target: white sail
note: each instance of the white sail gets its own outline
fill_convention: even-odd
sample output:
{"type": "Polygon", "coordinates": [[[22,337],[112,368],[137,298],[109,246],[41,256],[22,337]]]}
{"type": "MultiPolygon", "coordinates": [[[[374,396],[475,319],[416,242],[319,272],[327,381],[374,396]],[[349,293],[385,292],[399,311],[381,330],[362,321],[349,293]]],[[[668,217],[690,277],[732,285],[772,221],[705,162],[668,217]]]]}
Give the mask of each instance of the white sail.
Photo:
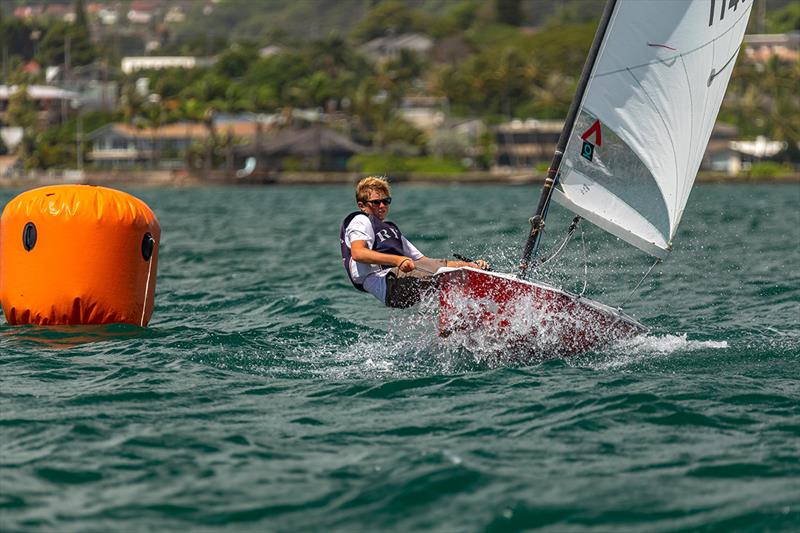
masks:
{"type": "Polygon", "coordinates": [[[741,44],[754,0],[617,0],[564,154],[560,169],[559,186],[553,191],[556,201],[618,237],[657,257],[663,257],[668,252],[700,165],[741,44]]]}

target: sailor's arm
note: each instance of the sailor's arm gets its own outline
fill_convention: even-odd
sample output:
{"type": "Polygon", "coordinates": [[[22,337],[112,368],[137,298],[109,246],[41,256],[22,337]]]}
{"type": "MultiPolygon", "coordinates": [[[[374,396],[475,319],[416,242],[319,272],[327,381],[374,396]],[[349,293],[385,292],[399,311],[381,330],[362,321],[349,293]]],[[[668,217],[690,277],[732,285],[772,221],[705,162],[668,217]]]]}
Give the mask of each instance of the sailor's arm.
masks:
{"type": "Polygon", "coordinates": [[[351,256],[353,260],[360,263],[397,266],[402,272],[409,272],[415,269],[414,261],[408,257],[382,253],[372,250],[367,247],[366,241],[360,240],[351,241],[351,256]]]}
{"type": "MultiPolygon", "coordinates": [[[[470,267],[485,270],[490,266],[484,259],[479,259],[474,262],[469,262],[457,260],[446,260],[446,266],[455,268],[462,267],[470,267]]],[[[426,259],[428,258],[423,256],[421,259],[426,259]]]]}

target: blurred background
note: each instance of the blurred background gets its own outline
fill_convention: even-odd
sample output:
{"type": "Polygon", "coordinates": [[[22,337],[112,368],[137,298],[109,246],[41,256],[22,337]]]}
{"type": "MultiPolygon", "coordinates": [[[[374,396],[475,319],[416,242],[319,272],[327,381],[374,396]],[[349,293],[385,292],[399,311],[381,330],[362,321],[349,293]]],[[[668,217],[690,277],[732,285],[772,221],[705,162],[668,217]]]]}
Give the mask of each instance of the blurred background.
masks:
{"type": "MultiPolygon", "coordinates": [[[[596,0],[153,0],[91,2],[82,0],[0,0],[0,182],[17,186],[44,181],[173,183],[194,182],[350,182],[355,174],[374,173],[414,179],[536,180],[547,168],[604,3],[596,0]]],[[[800,153],[800,0],[755,0],[748,33],[701,169],[700,179],[797,179],[800,153]]]]}

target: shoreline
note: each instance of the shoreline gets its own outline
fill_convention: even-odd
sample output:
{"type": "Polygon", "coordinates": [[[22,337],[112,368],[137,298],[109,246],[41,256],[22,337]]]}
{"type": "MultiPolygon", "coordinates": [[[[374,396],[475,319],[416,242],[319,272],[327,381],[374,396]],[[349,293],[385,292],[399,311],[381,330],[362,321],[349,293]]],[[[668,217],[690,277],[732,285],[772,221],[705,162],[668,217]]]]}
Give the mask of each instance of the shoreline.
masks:
{"type": "MultiPolygon", "coordinates": [[[[171,187],[247,186],[314,185],[354,185],[366,173],[342,172],[285,172],[255,179],[226,178],[218,175],[205,178],[184,172],[166,171],[129,171],[99,172],[93,171],[77,177],[73,175],[66,177],[50,174],[11,178],[0,178],[0,189],[26,189],[42,186],[64,184],[80,184],[112,187],[116,186],[171,187]]],[[[467,172],[459,175],[439,174],[389,174],[390,181],[395,184],[435,185],[443,184],[484,185],[523,185],[544,183],[544,174],[520,173],[467,172]]],[[[712,184],[728,183],[733,184],[800,184],[800,172],[784,177],[768,177],[734,176],[713,172],[699,172],[695,183],[712,184]]]]}

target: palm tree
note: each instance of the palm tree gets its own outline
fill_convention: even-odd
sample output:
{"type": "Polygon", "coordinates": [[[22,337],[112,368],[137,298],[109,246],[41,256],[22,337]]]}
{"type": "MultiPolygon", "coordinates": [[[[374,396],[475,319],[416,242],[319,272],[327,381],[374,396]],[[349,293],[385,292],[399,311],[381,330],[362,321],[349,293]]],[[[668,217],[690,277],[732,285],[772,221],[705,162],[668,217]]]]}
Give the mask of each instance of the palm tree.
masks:
{"type": "Polygon", "coordinates": [[[151,148],[151,168],[155,168],[156,164],[156,159],[160,157],[161,149],[161,144],[160,140],[157,136],[158,130],[164,123],[164,115],[160,97],[154,93],[148,99],[147,103],[144,108],[145,119],[150,130],[151,148]]]}

